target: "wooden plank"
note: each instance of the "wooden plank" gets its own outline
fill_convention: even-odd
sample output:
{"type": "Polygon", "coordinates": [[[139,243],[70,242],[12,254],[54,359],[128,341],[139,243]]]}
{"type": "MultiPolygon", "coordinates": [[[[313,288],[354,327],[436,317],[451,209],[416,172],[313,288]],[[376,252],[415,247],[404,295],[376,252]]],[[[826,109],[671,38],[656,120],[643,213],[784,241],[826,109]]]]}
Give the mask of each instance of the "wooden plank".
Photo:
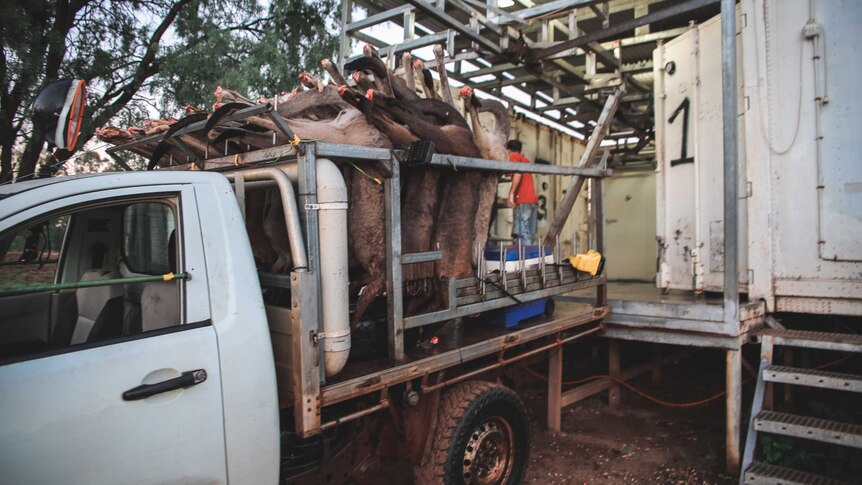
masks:
{"type": "Polygon", "coordinates": [[[662,354],[662,348],[660,344],[653,343],[651,346],[651,350],[654,360],[658,364],[652,369],[651,376],[651,386],[654,388],[660,388],[662,384],[661,362],[662,354]]]}
{"type": "Polygon", "coordinates": [[[741,350],[727,350],[726,355],[726,471],[733,475],[739,473],[740,457],[740,430],[741,408],[741,350]]]}
{"type": "Polygon", "coordinates": [[[606,379],[600,379],[572,389],[561,394],[561,405],[564,407],[577,402],[606,390],[611,387],[611,381],[606,379]]]}
{"type": "MultiPolygon", "coordinates": [[[[592,164],[593,160],[599,149],[602,141],[607,133],[623,94],[621,90],[616,90],[607,100],[579,162],[578,168],[589,168],[592,164]]],[[[563,227],[572,209],[586,178],[581,176],[571,178],[562,201],[558,206],[550,225],[545,240],[545,245],[552,246],[563,227]]]]}
{"type": "MultiPolygon", "coordinates": [[[[620,354],[619,341],[612,338],[609,342],[609,362],[608,360],[609,375],[613,378],[620,379],[621,375],[620,366],[620,354]]],[[[609,406],[616,407],[620,405],[620,386],[617,382],[609,381],[611,384],[609,387],[608,400],[609,406]]]]}
{"type": "Polygon", "coordinates": [[[551,352],[549,363],[548,394],[547,406],[548,420],[548,428],[552,431],[557,433],[561,431],[561,417],[562,403],[561,399],[562,391],[562,373],[563,353],[564,349],[562,346],[551,352]]]}
{"type": "MultiPolygon", "coordinates": [[[[601,379],[573,388],[561,394],[561,405],[564,407],[608,389],[611,385],[611,381],[607,379],[601,379]]],[[[628,381],[643,374],[651,371],[654,366],[661,366],[676,360],[683,358],[690,353],[687,351],[680,351],[669,355],[664,356],[659,362],[649,362],[630,367],[630,368],[622,371],[620,379],[624,381],[628,381]]]]}

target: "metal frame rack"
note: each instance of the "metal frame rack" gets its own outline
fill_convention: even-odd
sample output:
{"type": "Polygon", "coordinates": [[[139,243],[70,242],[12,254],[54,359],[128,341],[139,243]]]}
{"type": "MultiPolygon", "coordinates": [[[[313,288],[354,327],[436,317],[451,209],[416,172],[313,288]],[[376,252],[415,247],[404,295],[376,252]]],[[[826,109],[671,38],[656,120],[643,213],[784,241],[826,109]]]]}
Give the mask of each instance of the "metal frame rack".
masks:
{"type": "MultiPolygon", "coordinates": [[[[739,467],[741,396],[741,346],[748,341],[747,333],[763,323],[765,310],[760,302],[739,304],[737,223],[739,210],[736,117],[735,0],[692,0],[662,2],[647,0],[513,0],[510,7],[500,8],[496,0],[408,0],[407,5],[391,0],[342,0],[342,53],[350,52],[352,39],[372,44],[397,68],[398,52],[445,41],[449,62],[455,62],[449,77],[579,133],[597,123],[599,98],[612,86],[626,90],[607,137],[616,141],[614,164],[650,162],[654,121],[652,90],[639,81],[639,75],[653,70],[651,54],[657,43],[683,33],[690,21],[702,22],[721,12],[732,14],[722,16],[722,49],[724,165],[725,194],[724,205],[724,301],[709,306],[700,302],[631,301],[624,299],[612,301],[613,315],[609,318],[606,336],[630,340],[726,348],[727,422],[727,468],[733,472],[739,467]],[[403,41],[392,46],[371,36],[367,28],[400,19],[403,29],[403,41]],[[354,5],[367,9],[367,18],[353,22],[351,17],[354,5]],[[524,103],[507,94],[507,87],[516,88],[530,99],[524,103]],[[468,61],[479,69],[465,68],[468,61]]],[[[619,372],[619,341],[611,339],[611,370],[619,372]]],[[[552,373],[558,369],[561,361],[553,361],[552,373]]]]}
{"type": "MultiPolygon", "coordinates": [[[[614,163],[652,161],[652,89],[637,79],[638,75],[652,73],[652,51],[658,43],[684,33],[690,20],[706,20],[719,12],[717,0],[689,0],[682,2],[647,0],[604,1],[598,0],[514,0],[509,7],[499,8],[497,0],[410,0],[403,2],[392,0],[342,0],[340,65],[346,62],[354,40],[374,45],[398,73],[401,53],[434,44],[445,44],[447,56],[445,63],[454,63],[447,77],[506,101],[512,106],[531,112],[584,136],[596,124],[605,90],[621,88],[626,91],[608,137],[616,142],[614,163]],[[401,43],[390,44],[374,37],[371,28],[388,23],[400,24],[403,32],[401,43]],[[353,21],[354,6],[366,9],[367,17],[353,21]],[[527,102],[507,94],[507,86],[520,90],[527,102]]],[[[432,58],[425,66],[433,67],[437,64],[432,58]]]]}
{"type": "MultiPolygon", "coordinates": [[[[261,285],[291,288],[290,333],[293,337],[291,350],[292,386],[296,431],[303,436],[311,436],[325,429],[387,407],[389,387],[415,381],[422,392],[433,392],[447,385],[562,345],[576,338],[599,330],[598,322],[607,315],[605,276],[584,278],[570,267],[556,266],[547,268],[542,257],[537,268],[526,267],[520,250],[517,272],[507,272],[503,263],[500,275],[489,275],[480,270],[474,278],[448,281],[448,307],[438,311],[406,317],[403,310],[402,265],[438,260],[443,256],[439,251],[411,254],[401,254],[400,199],[400,172],[404,151],[316,142],[301,142],[296,145],[282,145],[234,155],[164,167],[160,170],[207,170],[223,172],[234,184],[240,207],[245,208],[244,193],[249,184],[268,183],[264,171],[295,162],[298,170],[297,196],[298,216],[306,268],[295,268],[290,276],[261,273],[261,285]],[[318,234],[316,163],[319,158],[377,165],[383,174],[385,213],[386,280],[389,363],[381,370],[339,382],[325,383],[316,337],[321,331],[321,283],[318,268],[321,255],[318,234]],[[587,288],[598,288],[595,305],[577,314],[523,328],[517,328],[435,356],[409,362],[404,345],[404,330],[513,305],[513,300],[524,302],[587,288]],[[377,403],[333,421],[321,422],[321,411],[325,406],[376,393],[377,403]],[[472,362],[469,370],[455,371],[453,367],[472,362]],[[486,289],[486,281],[503,289],[486,289]],[[573,335],[563,333],[588,325],[573,335]],[[249,173],[247,182],[242,171],[249,173]]],[[[529,173],[575,176],[574,180],[592,178],[596,193],[601,194],[602,178],[612,172],[604,167],[572,167],[526,164],[433,154],[427,166],[509,173],[529,173]]],[[[162,134],[108,149],[109,154],[141,144],[162,142],[175,143],[180,135],[205,128],[202,120],[177,130],[166,137],[162,134]]],[[[277,113],[266,104],[237,111],[221,122],[236,121],[245,117],[267,113],[290,140],[293,134],[277,113]]],[[[595,202],[597,214],[602,212],[603,204],[600,196],[595,202]]],[[[602,250],[604,238],[598,238],[597,249],[602,250]]],[[[292,222],[287,220],[289,234],[292,222]]]]}

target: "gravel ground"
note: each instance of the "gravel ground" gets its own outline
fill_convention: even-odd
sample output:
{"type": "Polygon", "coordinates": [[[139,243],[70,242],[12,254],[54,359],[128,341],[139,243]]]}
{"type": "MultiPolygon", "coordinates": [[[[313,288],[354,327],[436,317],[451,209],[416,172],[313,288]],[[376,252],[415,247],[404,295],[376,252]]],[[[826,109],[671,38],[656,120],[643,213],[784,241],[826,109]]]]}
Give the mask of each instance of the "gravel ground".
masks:
{"type": "MultiPolygon", "coordinates": [[[[607,484],[630,483],[695,484],[731,484],[736,478],[725,473],[724,420],[724,400],[720,398],[703,406],[687,408],[663,407],[623,389],[621,406],[612,408],[608,404],[605,392],[563,409],[561,433],[553,433],[546,428],[546,390],[543,382],[527,373],[517,379],[519,393],[528,411],[532,436],[531,457],[526,482],[536,484],[607,484]]],[[[721,376],[712,369],[705,373],[709,378],[695,382],[697,374],[693,375],[689,365],[665,367],[663,388],[651,389],[648,377],[634,380],[632,384],[649,394],[671,402],[691,402],[721,390],[721,376]]]]}

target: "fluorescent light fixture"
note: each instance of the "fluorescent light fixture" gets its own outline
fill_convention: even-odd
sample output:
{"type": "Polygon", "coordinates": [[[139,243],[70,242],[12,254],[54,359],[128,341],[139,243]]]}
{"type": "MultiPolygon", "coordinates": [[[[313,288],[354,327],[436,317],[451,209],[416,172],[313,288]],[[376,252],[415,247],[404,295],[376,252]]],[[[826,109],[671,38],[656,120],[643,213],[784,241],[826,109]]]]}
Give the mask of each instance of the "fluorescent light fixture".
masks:
{"type": "Polygon", "coordinates": [[[514,1],[512,0],[498,0],[497,5],[500,8],[506,8],[510,7],[514,5],[514,1]]]}

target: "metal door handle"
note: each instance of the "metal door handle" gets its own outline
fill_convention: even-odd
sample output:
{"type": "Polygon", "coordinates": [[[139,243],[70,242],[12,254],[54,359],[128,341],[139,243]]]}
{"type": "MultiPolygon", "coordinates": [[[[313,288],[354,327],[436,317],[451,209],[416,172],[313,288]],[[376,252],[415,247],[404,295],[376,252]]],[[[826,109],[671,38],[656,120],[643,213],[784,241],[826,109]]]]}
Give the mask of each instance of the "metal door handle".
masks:
{"type": "Polygon", "coordinates": [[[122,396],[125,401],[131,401],[144,399],[153,395],[178,389],[190,387],[204,382],[207,378],[207,372],[203,369],[184,372],[178,377],[153,384],[144,384],[131,389],[124,392],[122,396]]]}

